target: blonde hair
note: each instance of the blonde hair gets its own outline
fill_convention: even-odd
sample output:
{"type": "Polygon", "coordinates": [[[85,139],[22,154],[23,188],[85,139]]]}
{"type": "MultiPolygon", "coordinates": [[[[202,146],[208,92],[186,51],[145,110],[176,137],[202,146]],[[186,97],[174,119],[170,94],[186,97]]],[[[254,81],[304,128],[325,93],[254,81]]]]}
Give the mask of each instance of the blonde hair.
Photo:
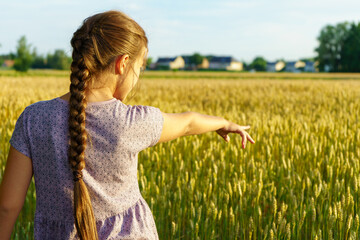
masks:
{"type": "Polygon", "coordinates": [[[85,121],[86,117],[85,110],[87,105],[86,96],[86,92],[89,88],[96,80],[96,76],[111,67],[118,56],[128,54],[131,65],[141,53],[142,48],[147,47],[148,41],[144,31],[135,21],[123,13],[118,11],[106,11],[108,12],[99,13],[85,19],[83,23],[72,36],[71,43],[73,48],[70,81],[70,99],[69,103],[70,107],[68,120],[70,137],[68,158],[74,178],[74,215],[77,232],[80,239],[92,240],[98,238],[95,219],[88,190],[82,178],[82,171],[85,167],[85,153],[87,138],[87,133],[85,127],[85,121]]]}

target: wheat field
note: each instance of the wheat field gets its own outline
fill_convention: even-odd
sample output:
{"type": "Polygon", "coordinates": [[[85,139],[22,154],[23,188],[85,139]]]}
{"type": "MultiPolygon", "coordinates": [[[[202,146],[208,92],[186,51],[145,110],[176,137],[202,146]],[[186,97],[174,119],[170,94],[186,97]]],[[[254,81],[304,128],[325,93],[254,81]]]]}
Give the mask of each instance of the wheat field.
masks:
{"type": "MultiPolygon", "coordinates": [[[[359,239],[360,189],[360,74],[319,74],[184,72],[146,72],[135,89],[135,95],[124,103],[132,105],[151,105],[159,108],[164,112],[196,111],[205,114],[222,116],[241,125],[251,125],[249,132],[256,143],[247,145],[246,149],[241,149],[241,136],[231,135],[229,144],[214,132],[196,136],[183,137],[145,150],[139,154],[138,177],[141,192],[153,212],[160,239],[355,239],[359,239]]],[[[17,119],[24,108],[32,103],[57,97],[68,91],[68,72],[42,71],[32,71],[26,75],[4,70],[0,75],[0,121],[0,180],[3,173],[9,148],[9,141],[17,119]]],[[[15,225],[13,239],[33,239],[33,221],[36,197],[33,181],[29,189],[23,209],[15,225]]]]}

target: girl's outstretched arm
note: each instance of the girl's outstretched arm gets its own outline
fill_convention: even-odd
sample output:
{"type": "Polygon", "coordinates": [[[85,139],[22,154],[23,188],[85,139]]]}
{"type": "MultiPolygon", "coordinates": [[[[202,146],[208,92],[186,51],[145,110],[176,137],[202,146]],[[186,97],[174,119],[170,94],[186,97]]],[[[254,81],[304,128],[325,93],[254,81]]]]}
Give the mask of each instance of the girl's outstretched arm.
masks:
{"type": "Polygon", "coordinates": [[[27,191],[33,174],[32,163],[30,158],[18,151],[10,145],[10,149],[6,165],[4,174],[1,181],[0,188],[0,240],[6,239],[10,239],[11,234],[13,230],[14,224],[21,210],[24,203],[27,191]]]}
{"type": "Polygon", "coordinates": [[[163,128],[161,136],[159,142],[164,142],[172,140],[182,136],[202,134],[207,132],[216,131],[225,141],[229,142],[230,139],[228,135],[230,133],[237,133],[241,135],[242,139],[242,147],[245,148],[248,139],[251,143],[256,143],[245,130],[249,129],[251,126],[241,126],[225,119],[221,117],[206,115],[195,112],[185,112],[183,113],[162,113],[164,120],[163,128]]]}

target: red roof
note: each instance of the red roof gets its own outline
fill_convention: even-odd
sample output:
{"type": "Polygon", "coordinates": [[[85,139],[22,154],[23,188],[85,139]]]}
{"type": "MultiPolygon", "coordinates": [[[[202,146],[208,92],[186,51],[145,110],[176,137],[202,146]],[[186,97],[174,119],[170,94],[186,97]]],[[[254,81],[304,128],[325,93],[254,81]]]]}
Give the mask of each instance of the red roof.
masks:
{"type": "Polygon", "coordinates": [[[4,67],[12,67],[13,66],[15,61],[13,60],[5,60],[3,64],[4,67]]]}

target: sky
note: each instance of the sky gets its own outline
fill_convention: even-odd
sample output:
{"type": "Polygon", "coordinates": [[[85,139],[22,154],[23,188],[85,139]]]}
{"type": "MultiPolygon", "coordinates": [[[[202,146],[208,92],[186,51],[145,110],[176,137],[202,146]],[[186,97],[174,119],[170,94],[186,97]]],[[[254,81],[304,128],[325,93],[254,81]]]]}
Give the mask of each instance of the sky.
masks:
{"type": "Polygon", "coordinates": [[[113,9],[122,11],[134,19],[144,28],[149,40],[149,56],[155,60],[159,57],[174,57],[180,55],[189,55],[197,52],[204,55],[231,56],[240,61],[251,62],[256,56],[261,56],[270,62],[281,58],[289,61],[316,56],[314,49],[318,46],[317,38],[323,26],[332,25],[346,21],[360,23],[360,0],[354,0],[252,0],[185,0],[179,1],[167,0],[126,0],[0,0],[0,54],[5,54],[16,51],[17,42],[21,36],[25,35],[29,44],[36,48],[39,54],[53,53],[55,49],[63,49],[70,57],[71,51],[70,41],[73,34],[85,18],[97,13],[113,9]]]}

